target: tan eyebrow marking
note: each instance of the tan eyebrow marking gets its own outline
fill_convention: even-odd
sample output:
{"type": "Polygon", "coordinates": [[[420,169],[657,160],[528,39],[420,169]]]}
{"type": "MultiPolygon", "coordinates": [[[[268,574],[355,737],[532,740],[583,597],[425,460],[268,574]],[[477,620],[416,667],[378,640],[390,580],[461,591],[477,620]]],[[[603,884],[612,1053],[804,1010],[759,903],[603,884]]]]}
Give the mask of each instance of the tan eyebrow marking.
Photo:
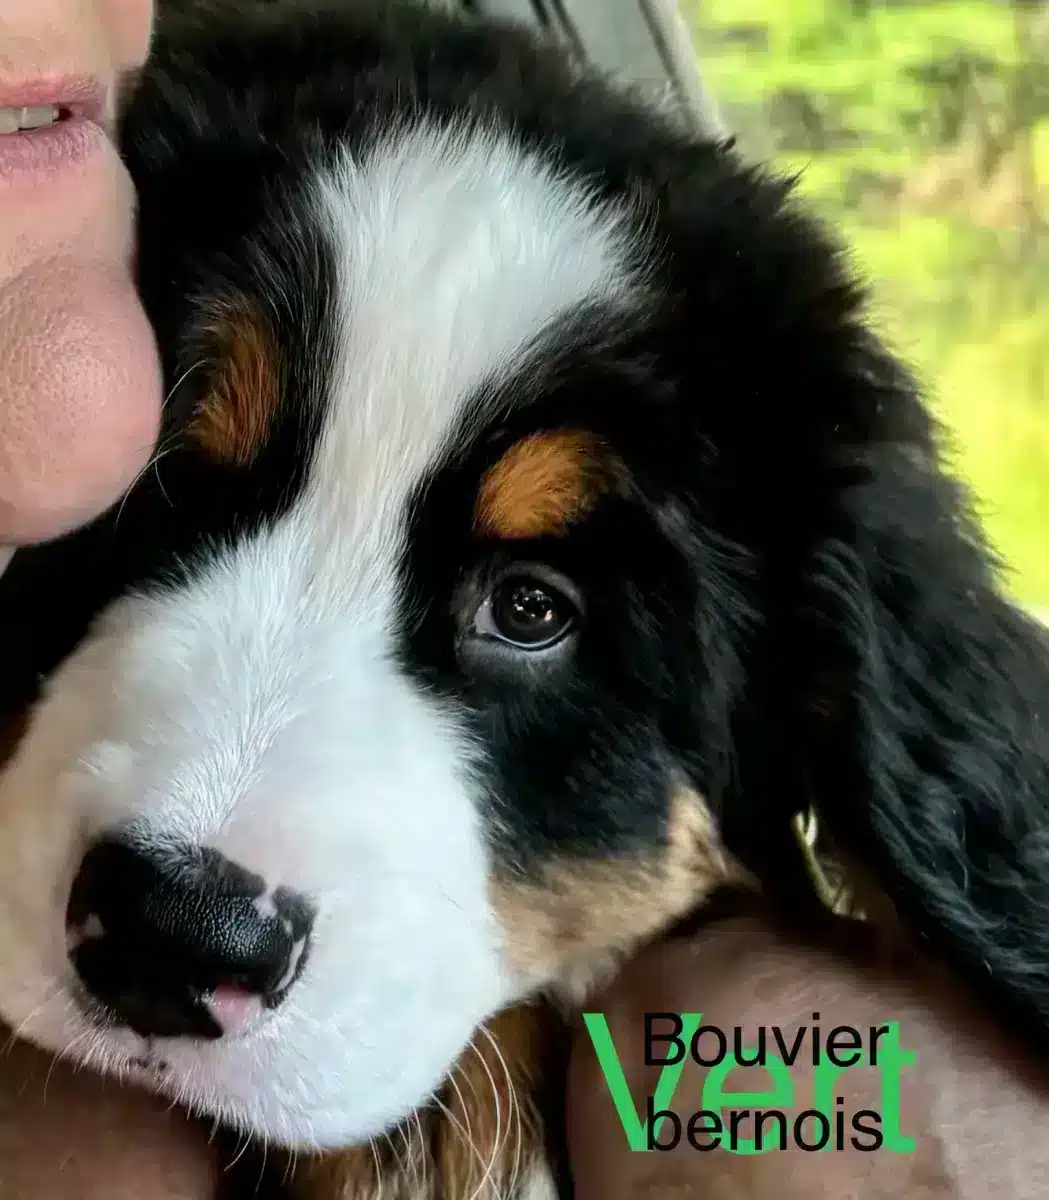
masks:
{"type": "Polygon", "coordinates": [[[599,497],[613,485],[616,474],[614,461],[597,436],[582,430],[565,430],[531,435],[514,444],[484,476],[478,494],[474,520],[476,532],[507,539],[536,537],[560,533],[573,521],[589,512],[599,497]]]}

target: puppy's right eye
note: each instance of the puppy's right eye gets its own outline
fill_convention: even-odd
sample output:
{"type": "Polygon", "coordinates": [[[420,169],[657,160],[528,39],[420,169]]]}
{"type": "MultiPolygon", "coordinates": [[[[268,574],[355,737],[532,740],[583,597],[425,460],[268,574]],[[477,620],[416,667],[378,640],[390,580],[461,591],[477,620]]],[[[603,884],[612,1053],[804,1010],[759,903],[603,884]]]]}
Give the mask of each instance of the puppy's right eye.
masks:
{"type": "Polygon", "coordinates": [[[499,574],[465,622],[459,645],[460,661],[472,672],[515,667],[539,668],[556,665],[569,655],[579,635],[583,619],[583,604],[576,588],[561,574],[540,564],[515,564],[499,574]]]}
{"type": "Polygon", "coordinates": [[[573,600],[545,581],[521,572],[504,578],[493,590],[475,614],[474,631],[480,636],[497,638],[509,646],[522,651],[540,651],[550,649],[570,633],[576,626],[579,615],[573,600]]]}

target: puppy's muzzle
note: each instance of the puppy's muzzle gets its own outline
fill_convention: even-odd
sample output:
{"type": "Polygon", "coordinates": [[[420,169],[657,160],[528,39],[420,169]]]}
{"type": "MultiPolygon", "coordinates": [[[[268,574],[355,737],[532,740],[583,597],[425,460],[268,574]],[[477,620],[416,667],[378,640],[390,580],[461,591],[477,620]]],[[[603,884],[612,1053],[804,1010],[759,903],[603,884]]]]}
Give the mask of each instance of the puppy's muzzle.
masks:
{"type": "Polygon", "coordinates": [[[265,881],[209,848],[181,850],[147,848],[136,839],[107,835],[87,850],[72,885],[66,916],[69,955],[87,1001],[101,1007],[105,1019],[147,1037],[212,1039],[243,1030],[264,1010],[278,1006],[302,973],[315,914],[308,900],[284,887],[269,891],[265,881]]]}

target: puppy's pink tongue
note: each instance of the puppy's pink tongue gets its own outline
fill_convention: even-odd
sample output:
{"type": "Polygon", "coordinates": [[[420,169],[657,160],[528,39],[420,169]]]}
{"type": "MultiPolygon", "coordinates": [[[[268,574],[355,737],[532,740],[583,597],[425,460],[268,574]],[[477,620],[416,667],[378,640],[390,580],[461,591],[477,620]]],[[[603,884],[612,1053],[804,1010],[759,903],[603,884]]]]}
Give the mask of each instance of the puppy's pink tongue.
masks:
{"type": "Polygon", "coordinates": [[[215,991],[208,1002],[208,1007],[214,1018],[221,1026],[226,1033],[234,1034],[243,1032],[256,1022],[261,1016],[263,1011],[261,1001],[258,996],[234,985],[220,985],[215,991]]]}

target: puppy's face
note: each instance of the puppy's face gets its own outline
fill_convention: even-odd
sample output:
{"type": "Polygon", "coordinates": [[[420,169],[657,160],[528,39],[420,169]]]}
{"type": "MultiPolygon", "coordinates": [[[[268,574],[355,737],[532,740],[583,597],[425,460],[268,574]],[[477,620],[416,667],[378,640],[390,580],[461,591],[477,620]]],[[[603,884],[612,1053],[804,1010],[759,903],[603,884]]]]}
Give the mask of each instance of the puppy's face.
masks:
{"type": "Polygon", "coordinates": [[[481,1022],[496,1009],[665,920],[727,875],[706,802],[683,755],[679,728],[699,690],[693,616],[715,584],[696,573],[697,544],[675,540],[676,504],[646,494],[645,412],[672,383],[628,345],[657,335],[659,296],[653,243],[628,203],[603,198],[497,132],[420,121],[305,171],[272,219],[278,241],[191,300],[181,349],[191,410],[175,449],[109,523],[109,536],[144,561],[53,674],[0,788],[5,851],[0,927],[0,1008],[30,1036],[98,1066],[147,1072],[174,1096],[276,1139],[341,1143],[372,1135],[425,1100],[481,1022]]]}

